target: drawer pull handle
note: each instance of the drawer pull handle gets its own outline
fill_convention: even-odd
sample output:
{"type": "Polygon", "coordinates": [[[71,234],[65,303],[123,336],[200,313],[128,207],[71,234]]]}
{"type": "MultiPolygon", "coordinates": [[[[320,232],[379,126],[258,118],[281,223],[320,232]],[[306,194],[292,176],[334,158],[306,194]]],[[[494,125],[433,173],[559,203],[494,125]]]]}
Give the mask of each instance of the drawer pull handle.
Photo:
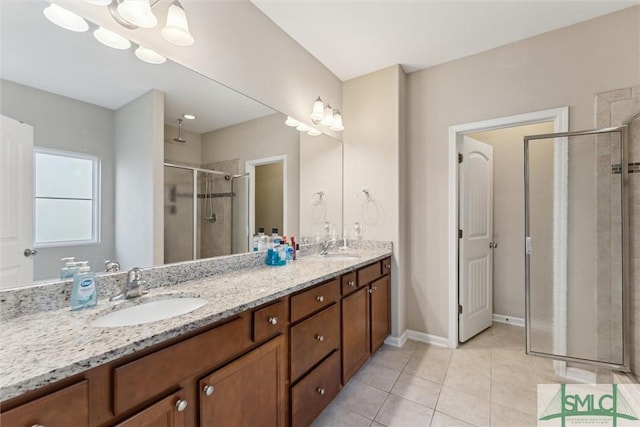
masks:
{"type": "Polygon", "coordinates": [[[324,297],[321,295],[319,296],[317,296],[316,299],[318,302],[322,302],[324,301],[324,297]]]}
{"type": "Polygon", "coordinates": [[[204,393],[208,396],[212,395],[215,389],[215,387],[211,385],[205,385],[203,389],[204,393]]]}
{"type": "Polygon", "coordinates": [[[385,264],[385,269],[390,269],[391,267],[391,265],[389,264],[385,264]]]}
{"type": "Polygon", "coordinates": [[[269,317],[268,322],[273,325],[276,325],[278,321],[277,318],[278,317],[269,317]]]}
{"type": "Polygon", "coordinates": [[[44,425],[40,424],[35,424],[30,427],[45,427],[44,425]]]}
{"type": "Polygon", "coordinates": [[[369,289],[369,293],[373,293],[376,289],[377,291],[377,287],[376,286],[372,286],[370,290],[369,289]]]}
{"type": "Polygon", "coordinates": [[[315,390],[321,395],[324,395],[325,393],[325,389],[321,387],[319,387],[315,390]]]}
{"type": "Polygon", "coordinates": [[[348,283],[349,286],[354,287],[355,285],[355,281],[353,280],[349,280],[348,283]]]}
{"type": "Polygon", "coordinates": [[[316,339],[321,342],[325,341],[324,340],[324,339],[323,335],[316,335],[316,339]]]}
{"type": "Polygon", "coordinates": [[[176,407],[179,412],[183,412],[187,407],[188,406],[188,402],[185,400],[184,400],[181,399],[176,402],[176,407]]]}

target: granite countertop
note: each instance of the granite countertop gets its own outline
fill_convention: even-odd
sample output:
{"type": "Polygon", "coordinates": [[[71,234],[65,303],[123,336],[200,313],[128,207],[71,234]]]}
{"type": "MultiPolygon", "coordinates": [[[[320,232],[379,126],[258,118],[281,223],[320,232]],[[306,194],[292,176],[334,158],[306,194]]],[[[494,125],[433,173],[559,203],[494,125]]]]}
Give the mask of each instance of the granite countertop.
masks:
{"type": "Polygon", "coordinates": [[[391,251],[386,249],[373,250],[357,250],[358,258],[322,258],[316,255],[306,256],[285,266],[277,267],[256,267],[153,289],[143,297],[122,302],[113,302],[103,299],[95,308],[72,312],[67,308],[22,316],[2,322],[0,330],[0,402],[154,345],[313,285],[335,276],[391,255],[391,251]],[[198,297],[206,299],[208,303],[192,312],[167,319],[135,326],[104,328],[90,326],[92,321],[110,311],[171,296],[198,297]]]}

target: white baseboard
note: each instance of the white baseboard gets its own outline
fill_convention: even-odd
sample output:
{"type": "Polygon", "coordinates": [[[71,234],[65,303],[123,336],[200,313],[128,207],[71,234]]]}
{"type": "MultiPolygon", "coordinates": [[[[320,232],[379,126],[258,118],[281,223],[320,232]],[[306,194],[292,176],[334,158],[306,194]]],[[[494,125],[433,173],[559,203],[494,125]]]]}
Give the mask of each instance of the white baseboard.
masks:
{"type": "Polygon", "coordinates": [[[497,314],[493,314],[493,321],[495,322],[508,324],[516,326],[524,327],[525,325],[524,319],[512,316],[508,316],[497,314]]]}
{"type": "Polygon", "coordinates": [[[447,338],[407,329],[398,337],[390,336],[385,340],[385,343],[393,346],[400,347],[404,345],[407,339],[413,340],[443,347],[448,347],[448,340],[447,338]]]}

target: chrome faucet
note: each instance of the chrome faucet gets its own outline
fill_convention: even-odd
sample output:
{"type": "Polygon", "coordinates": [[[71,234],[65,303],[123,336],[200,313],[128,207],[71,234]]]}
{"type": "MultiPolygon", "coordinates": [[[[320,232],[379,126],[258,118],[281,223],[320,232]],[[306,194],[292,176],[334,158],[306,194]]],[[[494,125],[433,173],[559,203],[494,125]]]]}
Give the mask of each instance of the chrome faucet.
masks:
{"type": "Polygon", "coordinates": [[[105,263],[105,272],[108,273],[115,272],[119,272],[120,270],[120,264],[116,261],[106,260],[105,263]]]}
{"type": "Polygon", "coordinates": [[[144,284],[144,280],[142,280],[142,271],[139,267],[134,267],[128,271],[127,276],[127,280],[124,287],[120,293],[110,298],[110,301],[115,301],[122,300],[139,297],[144,294],[142,286],[144,284]]]}
{"type": "Polygon", "coordinates": [[[331,238],[327,238],[323,244],[322,247],[321,252],[320,250],[319,255],[327,255],[330,249],[335,248],[336,241],[335,236],[331,238]]]}

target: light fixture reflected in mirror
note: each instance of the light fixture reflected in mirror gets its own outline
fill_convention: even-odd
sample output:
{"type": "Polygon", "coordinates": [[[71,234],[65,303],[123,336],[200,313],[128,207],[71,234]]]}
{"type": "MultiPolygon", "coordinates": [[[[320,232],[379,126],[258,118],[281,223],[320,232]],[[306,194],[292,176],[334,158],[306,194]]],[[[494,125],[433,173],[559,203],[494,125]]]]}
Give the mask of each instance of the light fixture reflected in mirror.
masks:
{"type": "Polygon", "coordinates": [[[100,6],[106,6],[110,4],[111,2],[111,0],[85,0],[86,2],[100,6]]]}
{"type": "Polygon", "coordinates": [[[187,120],[195,120],[196,118],[196,116],[192,114],[182,114],[182,117],[187,120]]]}
{"type": "Polygon", "coordinates": [[[122,18],[135,26],[145,28],[154,28],[157,24],[157,19],[151,10],[151,6],[148,0],[121,0],[117,6],[117,11],[122,18]]]}
{"type": "Polygon", "coordinates": [[[287,116],[287,118],[284,124],[290,127],[297,127],[300,123],[300,122],[293,118],[289,116],[287,116]]]}
{"type": "Polygon", "coordinates": [[[194,43],[194,39],[189,31],[188,24],[185,12],[181,4],[176,0],[174,0],[169,7],[167,14],[167,19],[165,27],[162,29],[161,34],[164,39],[178,46],[189,46],[194,43]]]}
{"type": "Polygon", "coordinates": [[[146,48],[140,45],[135,51],[135,55],[141,60],[148,63],[156,65],[164,63],[167,59],[165,57],[150,49],[146,48]]]}
{"type": "Polygon", "coordinates": [[[129,49],[131,45],[130,41],[126,38],[116,33],[106,29],[100,26],[93,34],[96,39],[103,44],[109,47],[122,50],[129,49]]]}
{"type": "Polygon", "coordinates": [[[84,32],[88,30],[89,26],[87,22],[80,16],[53,3],[51,3],[48,7],[44,9],[44,15],[48,20],[62,28],[76,32],[84,32]]]}
{"type": "Polygon", "coordinates": [[[311,129],[307,131],[307,134],[310,136],[317,136],[321,135],[321,132],[319,130],[311,128],[311,129]]]}

